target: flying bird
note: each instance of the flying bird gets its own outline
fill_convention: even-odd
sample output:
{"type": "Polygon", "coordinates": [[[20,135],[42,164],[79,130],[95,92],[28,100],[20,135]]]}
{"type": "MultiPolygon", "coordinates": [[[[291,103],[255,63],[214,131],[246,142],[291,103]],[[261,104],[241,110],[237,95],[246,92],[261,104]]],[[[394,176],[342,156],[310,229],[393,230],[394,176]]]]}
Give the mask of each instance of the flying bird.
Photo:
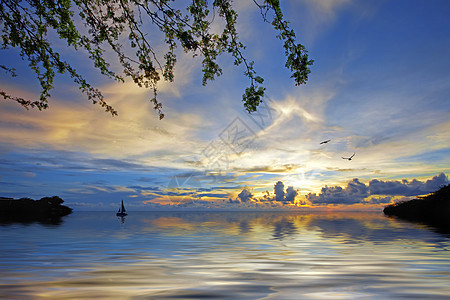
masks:
{"type": "Polygon", "coordinates": [[[325,144],[331,141],[331,139],[330,139],[328,140],[326,140],[319,143],[321,144],[325,144]]]}
{"type": "Polygon", "coordinates": [[[352,160],[352,159],[355,155],[355,154],[354,152],[350,157],[347,158],[343,157],[341,158],[343,159],[350,160],[348,161],[352,160]]]}

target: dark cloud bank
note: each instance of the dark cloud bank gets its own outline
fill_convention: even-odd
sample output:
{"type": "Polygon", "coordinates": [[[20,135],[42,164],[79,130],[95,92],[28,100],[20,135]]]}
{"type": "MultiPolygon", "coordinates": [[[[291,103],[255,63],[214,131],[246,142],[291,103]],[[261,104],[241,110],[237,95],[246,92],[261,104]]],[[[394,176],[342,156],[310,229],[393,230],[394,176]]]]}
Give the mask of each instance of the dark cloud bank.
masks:
{"type": "Polygon", "coordinates": [[[370,181],[368,185],[361,182],[356,178],[349,182],[345,188],[339,186],[323,187],[318,195],[311,193],[305,196],[312,204],[344,204],[367,203],[371,204],[384,203],[390,203],[392,196],[415,196],[427,194],[436,191],[442,186],[449,184],[449,180],[443,172],[431,179],[424,182],[414,179],[410,181],[406,180],[398,181],[385,181],[374,179],[370,181]],[[369,199],[365,199],[370,196],[376,196],[369,199]]]}
{"type": "MultiPolygon", "coordinates": [[[[425,182],[414,179],[410,181],[406,180],[396,181],[384,181],[376,179],[371,180],[368,185],[362,183],[359,179],[355,178],[349,182],[346,187],[336,186],[324,186],[319,194],[310,193],[305,195],[306,199],[314,205],[341,204],[354,204],[358,203],[371,204],[375,204],[390,203],[393,196],[415,196],[427,194],[435,191],[445,185],[449,184],[449,180],[444,173],[440,174],[425,182]]],[[[236,200],[229,199],[231,203],[242,203],[254,201],[263,202],[267,202],[276,201],[284,204],[293,203],[298,193],[291,185],[285,191],[283,182],[279,181],[274,186],[274,193],[272,194],[267,191],[265,195],[260,198],[256,198],[247,187],[242,190],[236,200]]]]}

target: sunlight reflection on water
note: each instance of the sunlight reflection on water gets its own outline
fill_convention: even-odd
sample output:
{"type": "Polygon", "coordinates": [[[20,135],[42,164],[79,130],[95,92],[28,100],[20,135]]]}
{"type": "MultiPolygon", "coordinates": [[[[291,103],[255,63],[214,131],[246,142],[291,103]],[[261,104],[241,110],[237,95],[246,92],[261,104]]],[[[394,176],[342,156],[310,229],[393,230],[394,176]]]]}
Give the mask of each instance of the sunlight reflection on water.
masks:
{"type": "Polygon", "coordinates": [[[196,212],[131,212],[123,224],[110,212],[74,212],[59,226],[28,225],[14,224],[1,226],[0,265],[0,297],[11,299],[39,298],[76,299],[82,298],[149,299],[180,298],[184,299],[213,298],[246,299],[346,299],[415,298],[450,299],[450,238],[417,225],[388,218],[378,213],[337,213],[319,214],[222,212],[218,213],[196,212]]]}

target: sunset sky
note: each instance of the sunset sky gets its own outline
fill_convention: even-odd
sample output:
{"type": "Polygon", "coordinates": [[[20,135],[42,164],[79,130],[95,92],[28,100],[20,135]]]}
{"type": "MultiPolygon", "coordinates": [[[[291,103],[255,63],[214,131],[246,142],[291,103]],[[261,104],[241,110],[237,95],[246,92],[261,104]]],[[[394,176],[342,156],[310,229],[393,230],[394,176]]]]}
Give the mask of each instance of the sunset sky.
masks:
{"type": "MultiPolygon", "coordinates": [[[[263,23],[252,0],[239,0],[234,4],[239,14],[238,29],[242,42],[247,45],[245,56],[255,62],[255,69],[265,80],[267,96],[256,114],[245,113],[241,98],[248,84],[242,67],[234,67],[232,57],[223,56],[219,61],[224,74],[206,86],[201,85],[201,60],[179,52],[174,84],[160,83],[159,96],[166,117],[160,121],[148,99],[152,98],[150,90],[136,88],[130,81],[124,84],[112,82],[91,69],[92,64],[84,53],[73,55],[73,51],[66,50],[71,62],[103,91],[108,101],[120,115],[113,117],[89,101],[67,75],[58,76],[46,111],[26,110],[12,102],[2,100],[0,104],[0,196],[37,198],[55,195],[62,197],[68,205],[76,209],[116,209],[122,198],[130,210],[157,208],[161,205],[175,204],[193,208],[269,208],[298,205],[312,207],[351,205],[360,209],[380,207],[395,200],[429,193],[447,183],[450,164],[450,0],[353,1],[349,0],[282,1],[285,15],[314,62],[308,84],[297,87],[284,66],[285,58],[282,46],[270,24],[263,23]],[[341,159],[354,154],[352,160],[341,159]]],[[[0,87],[10,93],[26,98],[39,98],[39,85],[16,50],[1,50],[0,64],[17,68],[18,77],[12,78],[0,71],[0,87]]]]}

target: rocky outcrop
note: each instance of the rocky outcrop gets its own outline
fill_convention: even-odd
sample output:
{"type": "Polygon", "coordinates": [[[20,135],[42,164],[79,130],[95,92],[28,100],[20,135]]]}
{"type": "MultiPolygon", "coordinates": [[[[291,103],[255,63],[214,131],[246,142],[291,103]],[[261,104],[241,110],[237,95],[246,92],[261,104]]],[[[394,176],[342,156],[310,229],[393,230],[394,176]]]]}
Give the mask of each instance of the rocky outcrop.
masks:
{"type": "Polygon", "coordinates": [[[53,223],[57,223],[64,216],[69,214],[73,211],[70,207],[62,205],[63,201],[59,196],[54,196],[52,197],[44,197],[39,200],[35,200],[28,198],[15,199],[9,198],[4,198],[0,197],[0,221],[4,223],[15,222],[31,222],[35,221],[53,223]]]}
{"type": "Polygon", "coordinates": [[[428,224],[438,228],[446,233],[450,233],[450,185],[445,185],[437,191],[429,195],[415,199],[394,204],[385,207],[383,211],[387,216],[395,216],[409,221],[420,222],[428,224]]]}

